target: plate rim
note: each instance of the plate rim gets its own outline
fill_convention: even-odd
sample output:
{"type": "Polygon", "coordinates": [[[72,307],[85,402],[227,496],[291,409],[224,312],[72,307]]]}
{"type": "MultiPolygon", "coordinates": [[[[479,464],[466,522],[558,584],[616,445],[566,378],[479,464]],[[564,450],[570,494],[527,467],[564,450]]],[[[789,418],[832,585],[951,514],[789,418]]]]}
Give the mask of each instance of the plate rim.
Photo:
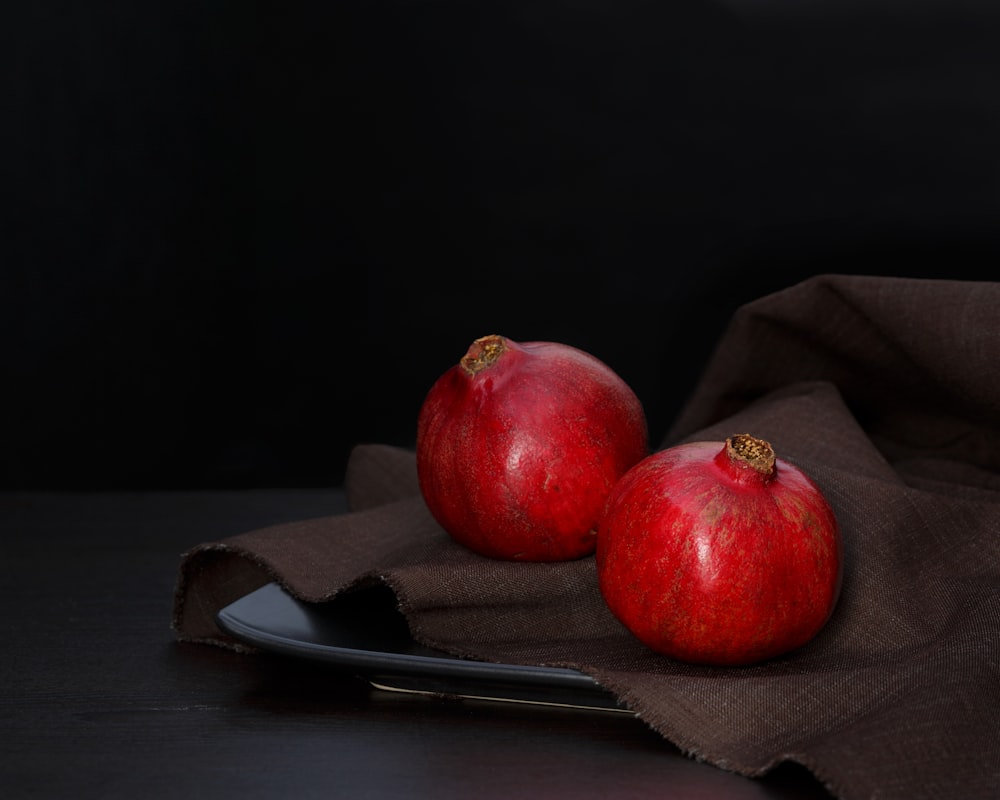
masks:
{"type": "Polygon", "coordinates": [[[215,620],[220,629],[239,640],[265,651],[322,662],[350,671],[369,681],[376,680],[387,686],[394,677],[409,679],[426,678],[435,681],[436,688],[428,692],[435,694],[449,693],[468,696],[472,690],[480,697],[484,692],[494,695],[491,699],[511,699],[520,692],[535,690],[543,694],[534,702],[555,705],[568,705],[562,700],[544,698],[544,692],[569,692],[581,696],[578,702],[568,704],[621,711],[621,704],[614,695],[589,675],[571,667],[525,665],[465,658],[442,651],[440,656],[365,649],[298,639],[276,632],[246,612],[257,603],[288,603],[307,615],[321,613],[322,603],[307,603],[295,597],[273,580],[217,610],[215,620]],[[451,688],[451,692],[441,692],[442,681],[451,688]]]}

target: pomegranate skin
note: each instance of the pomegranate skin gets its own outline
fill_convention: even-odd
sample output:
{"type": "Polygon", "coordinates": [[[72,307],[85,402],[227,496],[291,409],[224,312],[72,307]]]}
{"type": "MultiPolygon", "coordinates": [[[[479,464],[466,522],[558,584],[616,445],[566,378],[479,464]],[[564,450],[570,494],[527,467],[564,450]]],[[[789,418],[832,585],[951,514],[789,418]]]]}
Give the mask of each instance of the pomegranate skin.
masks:
{"type": "Polygon", "coordinates": [[[516,342],[501,336],[487,336],[475,341],[464,358],[435,381],[421,406],[417,427],[417,469],[422,494],[432,515],[455,540],[481,555],[504,560],[541,561],[571,560],[594,553],[597,524],[609,492],[621,476],[649,453],[647,422],[641,403],[628,385],[602,361],[578,348],[554,342],[516,342]]]}
{"type": "Polygon", "coordinates": [[[742,434],[720,442],[700,442],[680,445],[650,455],[627,473],[612,491],[599,530],[596,560],[600,591],[612,613],[641,641],[656,652],[684,662],[717,666],[748,665],[783,655],[807,643],[823,628],[837,603],[842,579],[842,542],[835,515],[816,484],[797,467],[776,457],[768,442],[742,434]]]}

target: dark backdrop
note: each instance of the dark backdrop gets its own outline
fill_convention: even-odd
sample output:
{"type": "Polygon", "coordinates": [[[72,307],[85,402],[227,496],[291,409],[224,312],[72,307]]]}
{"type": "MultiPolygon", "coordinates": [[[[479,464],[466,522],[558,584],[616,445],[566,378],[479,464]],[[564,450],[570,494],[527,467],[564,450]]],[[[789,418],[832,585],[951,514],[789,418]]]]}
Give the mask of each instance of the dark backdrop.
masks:
{"type": "Polygon", "coordinates": [[[0,36],[5,67],[0,238],[4,435],[0,441],[0,481],[7,488],[180,488],[338,484],[351,446],[364,440],[412,445],[418,406],[430,384],[481,334],[562,341],[593,351],[630,382],[646,405],[654,440],[661,438],[734,310],[741,303],[822,272],[998,279],[1000,194],[1000,4],[964,2],[853,2],[568,0],[297,2],[31,2],[5,5],[0,36]]]}

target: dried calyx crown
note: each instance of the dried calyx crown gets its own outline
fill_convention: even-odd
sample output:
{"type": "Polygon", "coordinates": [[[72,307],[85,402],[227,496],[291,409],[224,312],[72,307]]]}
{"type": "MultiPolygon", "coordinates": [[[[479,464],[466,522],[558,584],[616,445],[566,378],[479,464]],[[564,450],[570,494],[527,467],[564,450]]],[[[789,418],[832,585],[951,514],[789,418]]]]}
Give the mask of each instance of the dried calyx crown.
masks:
{"type": "Polygon", "coordinates": [[[769,442],[755,437],[749,434],[736,434],[726,439],[726,452],[732,460],[742,465],[752,468],[765,477],[771,476],[775,469],[775,453],[769,442]]]}
{"type": "Polygon", "coordinates": [[[460,361],[460,365],[469,375],[474,375],[495,362],[506,349],[505,337],[498,335],[488,335],[475,340],[460,361]]]}

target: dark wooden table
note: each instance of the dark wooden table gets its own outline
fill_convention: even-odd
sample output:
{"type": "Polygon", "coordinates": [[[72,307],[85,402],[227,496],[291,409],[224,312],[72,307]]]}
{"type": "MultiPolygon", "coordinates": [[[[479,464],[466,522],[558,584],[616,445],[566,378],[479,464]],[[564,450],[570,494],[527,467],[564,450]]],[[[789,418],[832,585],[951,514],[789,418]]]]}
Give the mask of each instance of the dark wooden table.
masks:
{"type": "Polygon", "coordinates": [[[245,656],[212,647],[175,643],[168,622],[180,553],[195,544],[277,522],[343,512],[345,499],[339,490],[279,490],[246,492],[91,494],[0,493],[2,656],[0,663],[0,784],[4,798],[230,797],[345,798],[702,798],[706,800],[830,797],[801,767],[784,766],[762,779],[749,779],[688,759],[633,717],[615,713],[409,696],[380,691],[355,677],[319,664],[275,655],[245,656]]]}

